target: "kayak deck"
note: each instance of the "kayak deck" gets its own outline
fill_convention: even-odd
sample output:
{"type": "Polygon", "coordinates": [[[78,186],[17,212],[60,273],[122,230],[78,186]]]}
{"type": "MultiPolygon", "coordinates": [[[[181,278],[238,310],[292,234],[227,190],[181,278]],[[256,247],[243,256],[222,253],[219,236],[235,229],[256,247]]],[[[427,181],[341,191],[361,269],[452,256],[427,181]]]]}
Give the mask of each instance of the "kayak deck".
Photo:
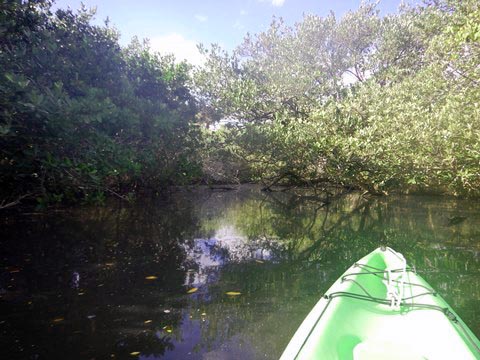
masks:
{"type": "Polygon", "coordinates": [[[281,359],[371,359],[480,359],[480,342],[443,299],[412,269],[408,267],[402,255],[389,248],[379,248],[352,265],[332,286],[315,306],[299,328],[283,353],[281,359]]]}

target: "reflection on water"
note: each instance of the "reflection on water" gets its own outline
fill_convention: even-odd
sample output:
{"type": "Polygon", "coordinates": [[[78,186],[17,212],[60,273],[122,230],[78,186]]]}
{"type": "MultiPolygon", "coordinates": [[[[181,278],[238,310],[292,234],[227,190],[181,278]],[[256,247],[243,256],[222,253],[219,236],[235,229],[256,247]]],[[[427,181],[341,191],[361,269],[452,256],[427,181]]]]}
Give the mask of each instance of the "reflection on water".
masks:
{"type": "Polygon", "coordinates": [[[47,214],[30,214],[2,218],[0,234],[2,265],[0,272],[0,346],[7,358],[30,359],[105,359],[109,358],[174,359],[182,358],[203,359],[274,359],[278,357],[301,321],[321,295],[350,264],[384,243],[403,253],[407,259],[450,303],[476,334],[480,335],[480,206],[473,201],[428,197],[393,197],[365,198],[358,194],[351,194],[328,203],[306,192],[302,194],[290,192],[262,193],[255,187],[243,187],[237,191],[219,192],[208,190],[180,191],[165,199],[145,202],[132,206],[119,204],[47,214]],[[226,295],[227,291],[241,293],[236,296],[226,295]]]}

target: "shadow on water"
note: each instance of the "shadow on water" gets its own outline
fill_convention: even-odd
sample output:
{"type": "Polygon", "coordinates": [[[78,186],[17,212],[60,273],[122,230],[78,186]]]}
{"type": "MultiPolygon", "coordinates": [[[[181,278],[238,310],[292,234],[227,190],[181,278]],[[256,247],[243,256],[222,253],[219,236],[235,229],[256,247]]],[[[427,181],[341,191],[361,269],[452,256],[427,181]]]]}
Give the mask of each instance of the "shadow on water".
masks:
{"type": "Polygon", "coordinates": [[[463,200],[428,197],[393,197],[365,198],[358,194],[349,194],[328,203],[305,192],[261,193],[257,187],[245,186],[236,191],[218,192],[207,190],[181,191],[162,201],[148,201],[132,206],[118,204],[47,214],[28,214],[3,219],[0,234],[3,264],[0,274],[0,346],[9,358],[42,359],[67,358],[75,359],[134,358],[151,359],[190,358],[195,359],[278,358],[296,329],[313,305],[343,271],[355,261],[383,243],[401,252],[455,309],[476,334],[480,336],[480,227],[480,204],[463,200]]]}

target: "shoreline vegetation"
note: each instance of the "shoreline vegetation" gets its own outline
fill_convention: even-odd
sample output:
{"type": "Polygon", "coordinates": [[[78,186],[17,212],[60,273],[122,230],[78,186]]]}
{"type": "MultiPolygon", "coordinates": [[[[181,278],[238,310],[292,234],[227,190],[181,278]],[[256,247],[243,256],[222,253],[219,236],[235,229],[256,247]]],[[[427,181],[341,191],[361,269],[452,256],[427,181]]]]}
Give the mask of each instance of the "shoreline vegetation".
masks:
{"type": "Polygon", "coordinates": [[[307,15],[292,27],[276,17],[265,32],[247,35],[234,51],[227,52],[217,45],[198,45],[206,60],[201,68],[177,61],[172,55],[154,53],[147,42],[134,38],[126,48],[119,45],[119,32],[107,22],[101,26],[91,24],[94,12],[85,8],[78,10],[52,9],[53,2],[48,0],[6,1],[0,7],[0,209],[14,208],[21,204],[43,208],[58,204],[103,203],[108,196],[130,201],[142,193],[156,193],[171,186],[205,184],[229,188],[231,184],[258,182],[267,190],[283,185],[317,187],[336,186],[372,194],[407,193],[431,193],[469,197],[480,196],[480,3],[476,0],[427,0],[417,6],[402,6],[397,13],[381,16],[374,2],[366,2],[342,17],[307,15]]]}

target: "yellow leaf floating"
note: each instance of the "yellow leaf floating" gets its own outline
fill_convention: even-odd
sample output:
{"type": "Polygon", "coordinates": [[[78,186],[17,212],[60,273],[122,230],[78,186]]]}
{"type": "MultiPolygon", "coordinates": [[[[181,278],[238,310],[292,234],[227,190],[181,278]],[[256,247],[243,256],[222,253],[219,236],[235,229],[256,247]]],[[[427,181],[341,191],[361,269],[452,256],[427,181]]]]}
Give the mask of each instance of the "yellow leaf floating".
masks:
{"type": "Polygon", "coordinates": [[[62,317],[57,318],[53,319],[53,321],[54,323],[58,323],[64,321],[64,318],[62,317]]]}
{"type": "Polygon", "coordinates": [[[135,356],[139,355],[141,353],[137,351],[133,351],[135,352],[131,352],[130,355],[135,356]]]}
{"type": "Polygon", "coordinates": [[[257,263],[262,264],[265,262],[261,260],[255,260],[257,263]]]}
{"type": "Polygon", "coordinates": [[[198,288],[194,288],[196,287],[190,289],[186,292],[189,294],[195,293],[197,290],[198,292],[198,288]]]}
{"type": "Polygon", "coordinates": [[[172,333],[173,329],[171,325],[167,325],[162,328],[162,329],[166,331],[168,333],[172,333]]]}
{"type": "Polygon", "coordinates": [[[147,324],[148,324],[152,322],[152,320],[145,320],[144,323],[147,324]]]}
{"type": "Polygon", "coordinates": [[[159,277],[155,276],[152,275],[150,276],[145,277],[146,280],[154,280],[158,278],[159,277]]]}
{"type": "Polygon", "coordinates": [[[226,291],[226,295],[231,296],[237,296],[241,295],[241,292],[231,291],[227,292],[226,291]]]}

